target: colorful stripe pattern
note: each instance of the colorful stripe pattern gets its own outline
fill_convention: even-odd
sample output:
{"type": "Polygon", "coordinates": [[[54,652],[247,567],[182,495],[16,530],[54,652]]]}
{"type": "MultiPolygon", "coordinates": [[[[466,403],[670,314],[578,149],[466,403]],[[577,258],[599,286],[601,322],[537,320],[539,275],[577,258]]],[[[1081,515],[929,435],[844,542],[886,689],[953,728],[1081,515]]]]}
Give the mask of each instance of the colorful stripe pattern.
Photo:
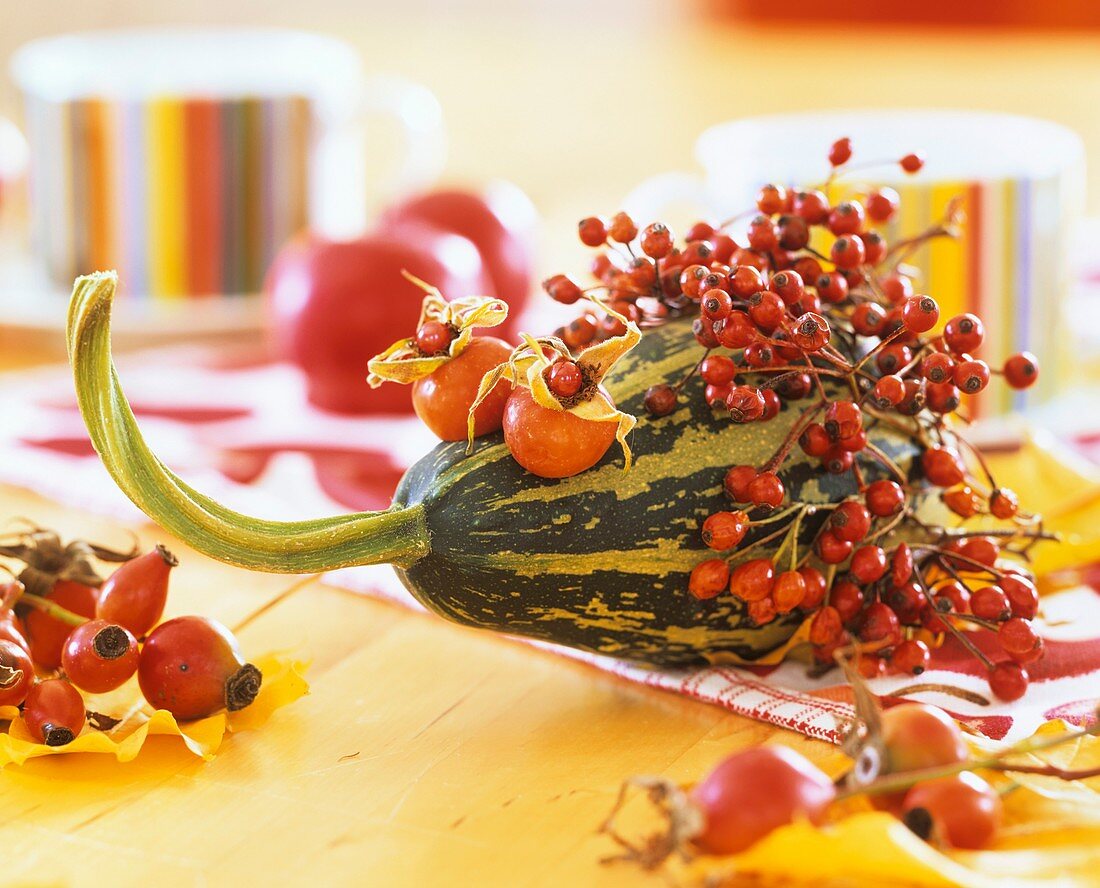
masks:
{"type": "MultiPolygon", "coordinates": [[[[1064,270],[1066,231],[1074,215],[1063,194],[1064,179],[1054,176],[1043,179],[1014,179],[925,183],[918,178],[896,187],[902,200],[899,211],[883,231],[890,244],[927,229],[943,219],[949,201],[961,196],[965,217],[958,240],[938,238],[910,255],[905,263],[917,269],[916,290],[934,296],[940,304],[942,322],[962,312],[976,312],[985,322],[986,338],[980,355],[997,368],[1006,356],[1025,349],[1037,355],[1044,369],[1036,386],[1025,392],[1017,392],[995,381],[983,395],[968,400],[971,416],[1004,413],[1050,397],[1067,369],[1064,344],[1067,340],[1062,308],[1069,283],[1064,270]]],[[[854,196],[866,189],[854,189],[848,194],[833,193],[833,199],[854,196]]]]}
{"type": "Polygon", "coordinates": [[[27,124],[33,159],[31,182],[34,241],[52,279],[66,288],[75,276],[100,269],[117,268],[128,294],[167,299],[256,293],[278,246],[306,225],[308,148],[313,119],[308,98],[296,97],[223,99],[165,98],[137,104],[93,99],[60,103],[28,99],[27,124]]]}

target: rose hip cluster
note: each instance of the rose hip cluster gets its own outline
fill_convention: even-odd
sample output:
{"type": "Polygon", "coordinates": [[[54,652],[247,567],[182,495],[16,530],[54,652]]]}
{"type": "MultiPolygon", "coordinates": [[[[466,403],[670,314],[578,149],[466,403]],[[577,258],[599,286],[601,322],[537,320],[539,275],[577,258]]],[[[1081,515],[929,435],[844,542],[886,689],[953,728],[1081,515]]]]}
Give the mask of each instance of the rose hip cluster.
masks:
{"type": "Polygon", "coordinates": [[[162,545],[139,557],[77,542],[63,547],[54,533],[38,529],[0,547],[0,554],[23,562],[19,578],[0,586],[0,706],[20,706],[26,726],[36,741],[52,746],[68,745],[87,724],[105,730],[118,723],[112,717],[89,711],[82,692],[93,695],[114,692],[136,674],[142,694],[153,707],[170,711],[178,720],[201,718],[226,708],[233,710],[249,705],[257,694],[262,677],[256,667],[243,662],[236,641],[223,625],[201,617],[187,616],[160,622],[167,600],[170,573],[178,562],[162,545]],[[123,563],[102,583],[91,565],[94,558],[123,563]]]}
{"type": "Polygon", "coordinates": [[[686,788],[664,777],[640,776],[627,779],[601,831],[615,841],[620,853],[612,859],[637,863],[651,871],[673,856],[688,860],[700,855],[730,855],[742,853],[776,831],[793,824],[823,825],[852,815],[847,801],[862,796],[879,811],[893,814],[918,837],[940,850],[988,848],[998,838],[1005,818],[1002,797],[1023,757],[1037,756],[1030,770],[1048,781],[1082,781],[1097,777],[1100,768],[1057,765],[1046,753],[1060,747],[1075,745],[1100,733],[1098,720],[1085,729],[1038,734],[995,752],[973,757],[961,729],[943,710],[922,703],[902,702],[883,710],[858,675],[849,673],[854,686],[856,715],[842,743],[853,764],[843,778],[833,778],[795,750],[777,743],[740,750],[724,758],[695,784],[686,788]],[[620,833],[617,822],[632,787],[643,791],[665,822],[659,831],[635,838],[620,833]]]}
{"type": "MultiPolygon", "coordinates": [[[[624,213],[580,222],[581,242],[602,249],[592,266],[597,286],[618,313],[646,325],[689,314],[703,354],[696,368],[703,384],[696,395],[737,423],[768,422],[784,412],[791,429],[776,452],[761,465],[733,465],[724,476],[725,492],[737,509],[716,511],[702,524],[703,541],[723,555],[696,565],[688,590],[702,601],[727,593],[741,601],[750,618],[760,625],[796,610],[812,616],[811,639],[822,662],[831,662],[835,651],[858,644],[863,674],[923,673],[941,632],[953,635],[983,661],[996,696],[1018,699],[1030,680],[1025,665],[1041,656],[1042,644],[1029,623],[1038,604],[1033,581],[1021,568],[1001,566],[1000,555],[1023,554],[1044,534],[1037,517],[1020,511],[1015,493],[996,484],[978,452],[967,446],[947,419],[968,397],[981,393],[995,375],[1019,390],[1035,383],[1039,370],[1033,354],[1017,353],[995,369],[978,356],[985,335],[982,320],[970,312],[944,320],[935,298],[917,291],[906,258],[932,238],[954,236],[962,212],[954,201],[940,224],[890,245],[881,230],[898,213],[899,194],[888,186],[862,190],[845,183],[846,200],[831,201],[839,180],[851,173],[851,142],[841,138],[830,149],[831,174],[820,188],[801,190],[770,184],[760,189],[754,209],[716,226],[701,221],[690,228],[681,247],[660,222],[641,229],[624,213]],[[854,494],[838,504],[801,503],[786,491],[783,469],[795,460],[795,446],[824,473],[851,478],[854,494]],[[984,531],[930,527],[916,512],[931,487],[959,519],[987,516],[1010,523],[1006,529],[984,531]],[[907,474],[867,436],[875,427],[897,431],[923,449],[918,472],[907,474]],[[969,641],[962,628],[997,631],[1005,658],[994,663],[969,641]],[[753,557],[753,549],[780,541],[772,557],[753,557]],[[964,447],[981,469],[977,478],[962,457],[964,447]]],[[[617,332],[617,321],[587,312],[557,332],[576,351],[617,332]]],[[[696,390],[685,388],[690,377],[675,385],[654,385],[646,394],[646,409],[653,418],[669,415],[696,390]]],[[[584,295],[580,286],[562,274],[543,282],[550,296],[569,305],[584,295]]],[[[913,153],[895,161],[907,173],[919,172],[924,160],[913,153]]]]}

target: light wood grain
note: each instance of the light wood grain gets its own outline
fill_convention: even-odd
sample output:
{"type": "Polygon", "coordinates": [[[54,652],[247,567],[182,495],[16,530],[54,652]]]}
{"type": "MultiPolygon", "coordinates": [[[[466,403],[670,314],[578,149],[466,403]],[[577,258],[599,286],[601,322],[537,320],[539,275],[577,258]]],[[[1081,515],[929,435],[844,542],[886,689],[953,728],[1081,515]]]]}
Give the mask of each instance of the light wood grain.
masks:
{"type": "MultiPolygon", "coordinates": [[[[237,627],[246,651],[287,650],[312,657],[310,696],[279,712],[262,731],[232,736],[214,762],[203,765],[167,738],[158,738],[129,766],[91,756],[33,761],[0,777],[0,804],[7,814],[8,878],[44,876],[89,885],[108,867],[116,884],[141,881],[156,869],[158,884],[226,883],[253,878],[337,884],[415,884],[558,884],[567,877],[588,884],[637,884],[640,876],[629,869],[600,867],[596,861],[612,847],[594,834],[623,777],[633,772],[666,773],[687,780],[731,749],[775,738],[772,729],[669,694],[642,689],[514,641],[456,627],[322,585],[315,580],[248,574],[219,565],[164,536],[83,516],[14,488],[0,488],[2,514],[29,514],[69,535],[88,535],[121,543],[134,530],[146,545],[159,538],[179,552],[183,566],[174,575],[172,610],[199,610],[237,627]]],[[[827,746],[784,733],[779,739],[815,756],[831,755],[827,746]]]]}

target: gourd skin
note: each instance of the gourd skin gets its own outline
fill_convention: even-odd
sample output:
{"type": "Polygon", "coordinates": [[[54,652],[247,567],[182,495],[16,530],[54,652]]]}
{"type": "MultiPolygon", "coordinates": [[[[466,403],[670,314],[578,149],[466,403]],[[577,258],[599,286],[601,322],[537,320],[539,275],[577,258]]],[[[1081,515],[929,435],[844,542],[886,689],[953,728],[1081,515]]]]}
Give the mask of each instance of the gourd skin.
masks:
{"type": "MultiPolygon", "coordinates": [[[[397,570],[407,587],[426,607],[454,621],[665,667],[755,658],[784,643],[804,619],[796,611],[757,628],[748,618],[741,602],[726,594],[701,602],[686,592],[692,566],[717,554],[703,545],[698,528],[709,513],[726,506],[721,480],[730,464],[764,462],[780,444],[800,411],[800,403],[788,404],[771,422],[739,425],[707,407],[694,389],[673,414],[655,420],[644,415],[642,400],[649,384],[677,381],[702,354],[686,323],[678,322],[647,332],[641,344],[621,362],[608,386],[620,407],[641,417],[631,440],[636,464],[625,474],[617,446],[594,468],[570,478],[546,481],[527,473],[514,462],[499,435],[479,440],[472,456],[459,444],[443,444],[409,470],[395,495],[395,506],[422,505],[430,541],[428,555],[397,570]]],[[[806,501],[834,501],[857,492],[851,475],[830,476],[796,450],[781,471],[789,494],[806,501]]],[[[873,440],[903,466],[910,466],[917,447],[893,432],[875,430],[873,440]]],[[[808,545],[827,512],[804,520],[803,546],[808,545]]],[[[866,480],[886,476],[869,465],[866,480]]]]}
{"type": "MultiPolygon", "coordinates": [[[[110,352],[110,310],[118,276],[106,271],[77,279],[69,306],[68,344],[78,402],[92,442],[115,482],[149,517],[202,553],[237,566],[280,573],[309,573],[363,564],[392,563],[413,595],[429,609],[456,622],[654,665],[672,666],[754,659],[786,642],[803,618],[796,611],[760,627],[751,623],[741,602],[726,593],[702,603],[686,592],[693,565],[716,555],[703,546],[699,529],[705,517],[726,505],[721,483],[727,467],[736,464],[762,465],[775,453],[801,412],[800,403],[786,404],[774,420],[739,426],[706,406],[693,380],[676,412],[657,420],[644,416],[643,395],[650,385],[679,382],[702,356],[685,319],[650,330],[605,381],[618,407],[640,418],[631,438],[636,464],[624,473],[622,452],[614,446],[596,467],[569,478],[549,481],[529,474],[514,461],[499,434],[479,441],[470,456],[462,443],[442,444],[407,471],[389,510],[285,522],[242,515],[202,494],[166,468],[147,445],[122,390],[110,352]]],[[[830,475],[795,448],[780,471],[790,500],[829,503],[857,493],[852,474],[830,475]]],[[[911,472],[921,449],[913,439],[885,427],[871,427],[869,438],[905,472],[911,472]]],[[[803,519],[800,550],[804,554],[828,512],[803,519]]],[[[885,470],[867,460],[862,465],[866,481],[885,476],[885,470]]],[[[773,525],[749,532],[739,549],[777,527],[773,525]]],[[[777,542],[754,550],[753,557],[773,555],[777,542]]]]}

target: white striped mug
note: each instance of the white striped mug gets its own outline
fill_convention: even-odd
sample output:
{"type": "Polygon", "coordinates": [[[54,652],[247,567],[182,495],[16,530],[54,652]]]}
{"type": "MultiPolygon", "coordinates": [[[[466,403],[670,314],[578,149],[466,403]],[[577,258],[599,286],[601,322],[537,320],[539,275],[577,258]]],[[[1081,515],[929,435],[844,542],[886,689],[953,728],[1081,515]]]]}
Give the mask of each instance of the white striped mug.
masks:
{"type": "Polygon", "coordinates": [[[403,129],[406,143],[400,168],[385,190],[399,193],[428,185],[441,171],[445,150],[440,105],[426,89],[396,78],[365,78],[358,53],[342,41],[306,32],[269,29],[156,29],[81,33],[43,39],[22,47],[12,59],[12,72],[25,97],[33,248],[56,283],[68,287],[76,274],[116,267],[128,293],[158,298],[258,293],[268,264],[281,243],[308,224],[327,236],[350,236],[365,227],[369,152],[364,119],[371,114],[391,114],[403,129]]]}
{"type": "Polygon", "coordinates": [[[1057,124],[1025,117],[977,111],[863,110],[762,116],[732,121],[709,128],[696,140],[696,156],[705,174],[667,173],[644,182],[627,197],[623,206],[641,221],[686,204],[714,219],[726,219],[751,207],[757,189],[768,182],[805,187],[823,182],[828,174],[827,150],[842,135],[853,139],[853,167],[874,164],[842,181],[830,196],[842,200],[846,190],[863,191],[872,186],[888,185],[900,192],[900,212],[883,232],[889,242],[921,232],[941,218],[950,200],[961,198],[964,217],[959,239],[936,239],[905,260],[918,270],[916,287],[938,299],[943,321],[960,312],[973,311],[983,318],[987,330],[983,355],[995,362],[1024,349],[1036,354],[1044,368],[1037,385],[1023,393],[997,384],[972,401],[972,414],[1008,412],[1052,395],[1068,370],[1070,334],[1062,310],[1070,283],[1069,251],[1072,226],[1084,209],[1084,147],[1077,134],[1057,124]],[[915,176],[906,175],[895,161],[911,151],[925,155],[925,167],[915,176]]]}

